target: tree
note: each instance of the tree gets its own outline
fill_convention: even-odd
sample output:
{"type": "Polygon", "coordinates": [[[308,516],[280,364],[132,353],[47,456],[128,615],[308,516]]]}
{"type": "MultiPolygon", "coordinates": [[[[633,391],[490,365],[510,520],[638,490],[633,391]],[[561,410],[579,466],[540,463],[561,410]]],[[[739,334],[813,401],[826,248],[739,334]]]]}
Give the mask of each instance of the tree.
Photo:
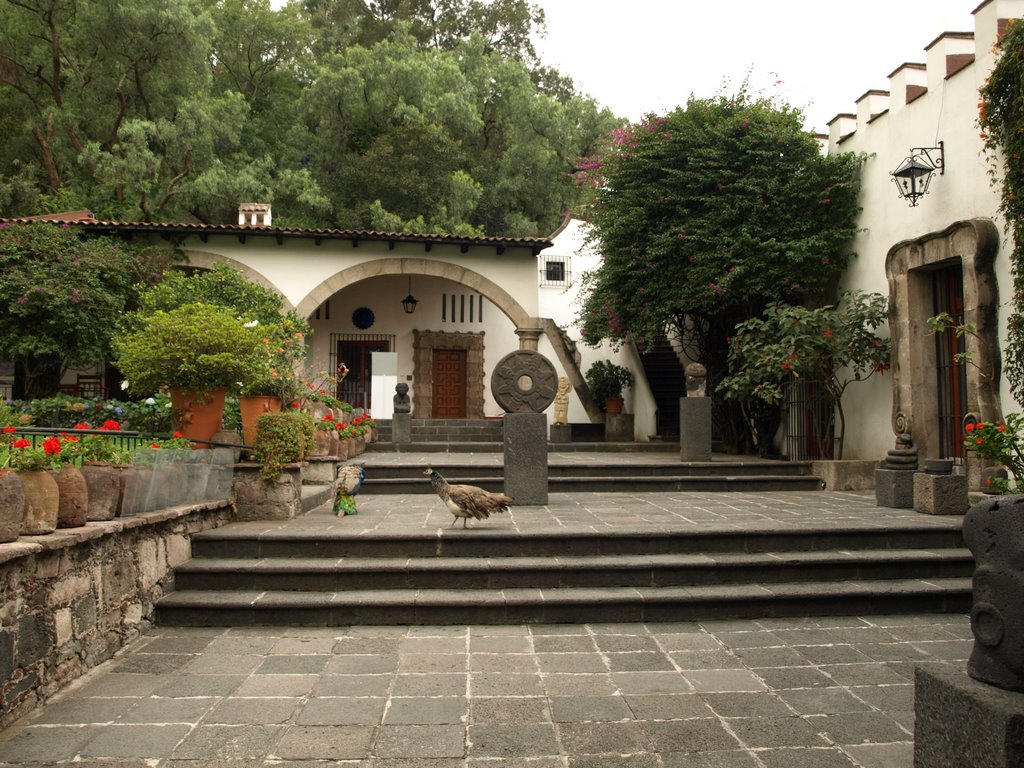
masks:
{"type": "MultiPolygon", "coordinates": [[[[783,400],[785,386],[800,380],[820,385],[829,404],[824,417],[815,424],[815,436],[824,456],[831,456],[831,440],[834,435],[838,442],[838,458],[842,460],[845,431],[845,413],[842,407],[842,395],[851,383],[864,380],[889,368],[891,340],[877,336],[877,330],[887,324],[888,300],[884,295],[845,292],[839,305],[812,309],[778,303],[770,304],[762,316],[739,324],[729,346],[729,375],[718,386],[725,396],[744,404],[754,397],[773,406],[783,400]]],[[[761,440],[770,439],[771,435],[756,435],[761,440]]]]}
{"type": "MultiPolygon", "coordinates": [[[[576,180],[591,193],[585,212],[592,224],[592,240],[604,257],[601,267],[583,278],[588,290],[579,315],[587,342],[634,340],[642,347],[664,332],[673,332],[686,346],[689,356],[707,367],[711,392],[726,373],[727,338],[740,322],[758,316],[773,300],[797,304],[826,301],[850,256],[842,249],[856,231],[859,159],[849,154],[824,156],[814,137],[803,129],[801,111],[763,98],[751,98],[743,87],[736,95],[691,100],[666,116],[647,115],[640,123],[615,129],[602,151],[580,165],[576,180]]],[[[742,415],[719,402],[715,411],[718,429],[732,450],[744,449],[749,438],[742,415]]]]}
{"type": "Polygon", "coordinates": [[[109,358],[112,334],[123,311],[135,301],[137,285],[154,272],[167,252],[132,248],[113,238],[82,238],[74,230],[43,223],[0,228],[0,358],[15,362],[26,398],[54,395],[61,377],[69,367],[90,365],[109,358]]]}

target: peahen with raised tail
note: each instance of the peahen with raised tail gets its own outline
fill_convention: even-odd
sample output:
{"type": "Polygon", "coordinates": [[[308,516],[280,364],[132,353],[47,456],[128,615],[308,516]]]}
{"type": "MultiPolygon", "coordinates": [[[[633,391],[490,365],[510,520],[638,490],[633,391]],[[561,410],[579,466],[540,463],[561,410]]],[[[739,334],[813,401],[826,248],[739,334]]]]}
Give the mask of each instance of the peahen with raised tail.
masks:
{"type": "Polygon", "coordinates": [[[461,517],[465,529],[469,518],[480,520],[489,518],[491,514],[508,512],[514,500],[507,495],[490,492],[475,486],[460,484],[450,485],[438,471],[428,467],[423,474],[430,476],[432,487],[454,517],[452,527],[461,517]]]}
{"type": "Polygon", "coordinates": [[[333,509],[339,516],[352,515],[357,513],[355,497],[358,493],[366,477],[365,464],[347,464],[339,469],[338,478],[338,489],[333,509]]]}

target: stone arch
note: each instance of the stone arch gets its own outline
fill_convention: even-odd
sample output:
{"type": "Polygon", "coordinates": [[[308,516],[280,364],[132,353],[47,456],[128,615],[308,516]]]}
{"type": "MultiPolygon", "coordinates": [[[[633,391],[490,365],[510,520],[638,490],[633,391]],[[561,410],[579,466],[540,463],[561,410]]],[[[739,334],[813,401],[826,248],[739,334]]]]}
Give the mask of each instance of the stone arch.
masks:
{"type": "Polygon", "coordinates": [[[364,262],[342,270],[324,281],[310,292],[296,307],[301,316],[308,317],[327,299],[338,291],[354,283],[374,277],[392,275],[413,275],[439,277],[467,287],[485,297],[513,322],[517,329],[536,328],[539,324],[512,295],[495,283],[477,272],[455,264],[437,260],[413,258],[388,258],[364,262]]]}
{"type": "Polygon", "coordinates": [[[243,274],[247,280],[269,289],[281,296],[283,302],[282,309],[285,313],[294,308],[290,302],[272,282],[265,277],[262,273],[258,272],[243,262],[218,254],[188,249],[183,249],[182,252],[187,260],[187,266],[203,269],[210,269],[215,263],[222,262],[228,263],[243,274]]]}
{"type": "MultiPolygon", "coordinates": [[[[935,270],[959,266],[963,277],[964,322],[975,327],[978,336],[966,336],[966,349],[973,363],[967,366],[966,406],[968,415],[976,419],[1000,418],[998,330],[996,311],[998,300],[997,282],[993,267],[999,244],[998,230],[990,219],[973,219],[955,223],[941,231],[898,243],[889,250],[886,259],[886,274],[889,286],[889,323],[892,342],[893,389],[892,420],[894,431],[899,434],[908,430],[921,450],[921,456],[938,457],[940,446],[937,421],[931,416],[938,413],[938,397],[933,376],[936,364],[935,343],[922,343],[929,333],[927,319],[933,315],[932,274],[935,270]]],[[[972,472],[972,487],[978,483],[972,472]]]]}

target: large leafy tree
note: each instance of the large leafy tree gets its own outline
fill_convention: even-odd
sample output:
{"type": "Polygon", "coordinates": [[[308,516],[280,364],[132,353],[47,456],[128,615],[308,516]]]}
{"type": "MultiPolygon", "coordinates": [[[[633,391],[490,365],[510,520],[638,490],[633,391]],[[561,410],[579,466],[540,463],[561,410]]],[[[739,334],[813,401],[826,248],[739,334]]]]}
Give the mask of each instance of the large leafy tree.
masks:
{"type": "Polygon", "coordinates": [[[166,251],[134,248],[118,240],[106,238],[81,238],[74,230],[41,223],[0,228],[0,359],[14,361],[27,398],[51,395],[68,367],[89,365],[109,357],[112,335],[122,314],[136,299],[137,286],[152,277],[166,260],[166,251]]]}
{"type": "MultiPolygon", "coordinates": [[[[827,300],[850,255],[843,248],[855,232],[860,161],[851,154],[824,156],[815,138],[803,129],[800,111],[764,98],[753,98],[742,88],[736,95],[691,100],[684,106],[662,117],[649,115],[639,123],[616,129],[602,152],[582,165],[577,180],[592,193],[587,209],[595,242],[605,258],[600,268],[586,276],[588,291],[579,316],[587,342],[636,340],[642,346],[660,333],[673,331],[687,346],[690,356],[707,366],[712,390],[726,373],[727,339],[739,322],[758,316],[770,302],[813,303],[827,300]]],[[[743,417],[723,407],[716,409],[719,431],[732,449],[740,450],[749,438],[743,417]]]]}
{"type": "Polygon", "coordinates": [[[570,81],[539,65],[530,41],[543,24],[542,12],[526,0],[304,0],[273,9],[269,0],[157,0],[141,3],[94,0],[0,0],[0,215],[20,215],[83,207],[109,219],[160,221],[191,219],[214,224],[232,220],[239,201],[256,200],[274,203],[277,223],[292,226],[363,226],[497,234],[547,234],[577,197],[567,180],[574,158],[587,151],[610,125],[612,116],[575,92],[570,81]]]}

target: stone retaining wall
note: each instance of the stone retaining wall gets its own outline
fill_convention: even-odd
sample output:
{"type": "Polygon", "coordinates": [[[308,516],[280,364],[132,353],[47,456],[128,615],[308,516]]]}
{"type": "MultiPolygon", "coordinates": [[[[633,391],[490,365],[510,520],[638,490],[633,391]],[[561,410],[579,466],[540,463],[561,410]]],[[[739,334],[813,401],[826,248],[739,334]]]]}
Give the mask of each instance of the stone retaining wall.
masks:
{"type": "Polygon", "coordinates": [[[222,500],[169,508],[104,522],[91,522],[81,528],[59,529],[51,535],[20,537],[17,541],[0,545],[0,729],[42,703],[139,636],[152,622],[155,601],[173,587],[173,568],[191,557],[191,534],[230,523],[233,508],[230,500],[222,500]]]}

